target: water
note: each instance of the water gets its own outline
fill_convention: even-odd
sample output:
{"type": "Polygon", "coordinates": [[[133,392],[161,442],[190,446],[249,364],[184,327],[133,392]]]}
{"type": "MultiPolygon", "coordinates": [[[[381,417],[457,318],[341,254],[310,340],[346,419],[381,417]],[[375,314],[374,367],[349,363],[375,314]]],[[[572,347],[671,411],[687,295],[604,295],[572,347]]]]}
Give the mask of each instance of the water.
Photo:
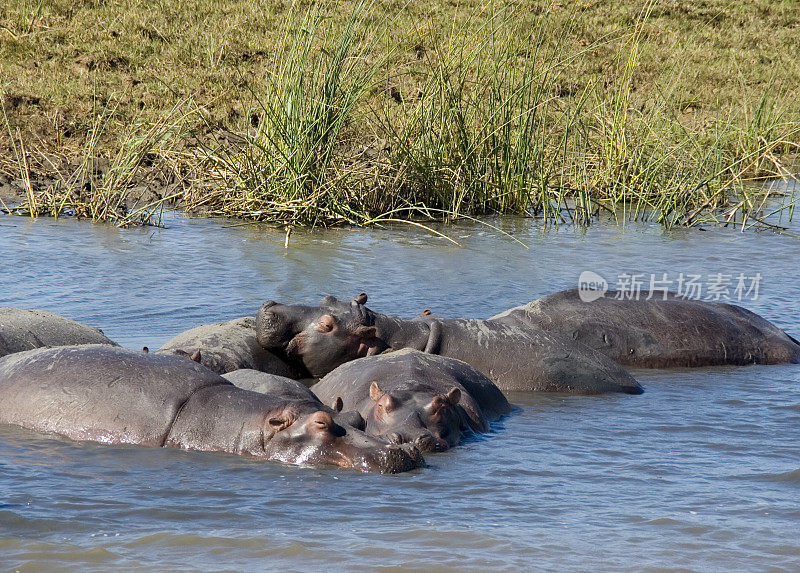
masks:
{"type": "MultiPolygon", "coordinates": [[[[641,396],[578,397],[516,394],[509,397],[517,408],[488,434],[444,454],[428,455],[429,468],[395,477],[265,463],[229,455],[75,443],[0,426],[0,568],[7,570],[295,570],[325,567],[332,570],[523,570],[798,570],[800,556],[800,365],[783,366],[635,372],[647,391],[641,396]]],[[[127,348],[157,347],[175,334],[196,325],[254,314],[263,300],[312,303],[329,293],[348,298],[365,289],[377,310],[409,316],[427,307],[443,315],[485,317],[551,292],[575,286],[582,270],[596,271],[614,285],[621,273],[677,277],[681,274],[761,275],[758,298],[741,303],[800,336],[800,242],[796,238],[723,229],[665,231],[656,226],[565,228],[545,233],[526,220],[501,220],[497,224],[529,245],[529,250],[480,224],[444,229],[461,247],[408,226],[386,231],[335,230],[294,233],[287,251],[282,232],[258,227],[226,226],[224,222],[171,218],[166,229],[119,230],[75,221],[30,220],[0,215],[0,305],[49,309],[98,327],[127,348]]]]}

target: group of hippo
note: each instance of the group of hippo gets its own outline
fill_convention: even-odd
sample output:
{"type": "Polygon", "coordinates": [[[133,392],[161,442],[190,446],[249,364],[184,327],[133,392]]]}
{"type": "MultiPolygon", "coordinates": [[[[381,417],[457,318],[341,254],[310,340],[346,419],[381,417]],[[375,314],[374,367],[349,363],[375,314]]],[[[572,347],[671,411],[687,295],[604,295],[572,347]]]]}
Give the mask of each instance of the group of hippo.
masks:
{"type": "Polygon", "coordinates": [[[625,301],[610,294],[585,303],[577,290],[568,289],[483,320],[442,318],[426,310],[410,320],[378,313],[366,307],[366,293],[346,303],[328,295],[316,306],[263,303],[256,316],[198,327],[178,335],[155,352],[124,350],[100,331],[47,311],[0,308],[0,422],[78,440],[235,453],[295,464],[332,465],[386,473],[401,472],[424,466],[423,454],[455,447],[465,435],[488,431],[489,423],[512,411],[503,391],[640,394],[643,389],[623,367],[656,368],[788,363],[800,361],[800,343],[760,316],[735,305],[684,299],[670,294],[625,301]],[[314,381],[310,388],[297,380],[314,381]]]}

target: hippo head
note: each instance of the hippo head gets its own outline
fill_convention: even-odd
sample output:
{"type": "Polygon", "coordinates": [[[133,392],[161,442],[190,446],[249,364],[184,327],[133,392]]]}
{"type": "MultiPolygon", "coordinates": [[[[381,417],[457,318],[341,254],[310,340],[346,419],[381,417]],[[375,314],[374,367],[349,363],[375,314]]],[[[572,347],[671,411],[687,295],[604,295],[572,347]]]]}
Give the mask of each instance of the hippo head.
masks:
{"type": "Polygon", "coordinates": [[[301,366],[313,377],[321,377],[340,365],[353,359],[382,352],[387,346],[377,335],[370,313],[356,300],[350,303],[341,303],[333,297],[325,297],[318,307],[299,305],[281,305],[273,301],[264,303],[258,313],[256,320],[256,332],[259,343],[265,348],[286,357],[289,361],[301,366]]]}
{"type": "Polygon", "coordinates": [[[389,392],[382,391],[377,381],[370,386],[370,397],[374,404],[365,419],[367,432],[396,444],[412,443],[423,452],[443,451],[458,444],[462,430],[466,428],[458,409],[461,393],[459,388],[453,387],[445,394],[438,393],[433,389],[422,386],[417,382],[407,385],[401,385],[389,392]]]}
{"type": "Polygon", "coordinates": [[[266,418],[264,429],[264,454],[271,459],[293,464],[332,465],[357,469],[363,471],[385,473],[397,473],[425,466],[424,461],[418,449],[409,445],[388,444],[350,426],[338,424],[326,409],[304,412],[294,404],[272,412],[266,418]]]}

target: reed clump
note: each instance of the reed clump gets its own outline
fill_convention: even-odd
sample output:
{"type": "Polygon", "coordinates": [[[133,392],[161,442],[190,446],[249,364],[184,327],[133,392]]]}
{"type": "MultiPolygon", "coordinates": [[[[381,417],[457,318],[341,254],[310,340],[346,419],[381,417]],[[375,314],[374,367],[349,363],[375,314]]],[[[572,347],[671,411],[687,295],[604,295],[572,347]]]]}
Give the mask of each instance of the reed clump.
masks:
{"type": "Polygon", "coordinates": [[[363,7],[358,5],[337,35],[328,35],[323,28],[321,8],[316,7],[286,19],[282,33],[288,50],[276,54],[264,84],[250,92],[252,104],[248,107],[248,125],[233,141],[207,148],[205,156],[207,168],[212,177],[213,188],[194,187],[185,197],[188,208],[213,214],[267,220],[289,224],[311,225],[343,222],[353,224],[361,223],[369,212],[354,181],[359,175],[348,160],[348,153],[353,144],[352,124],[357,120],[356,108],[371,85],[378,65],[367,61],[369,44],[357,47],[358,35],[363,27],[363,7]]]}

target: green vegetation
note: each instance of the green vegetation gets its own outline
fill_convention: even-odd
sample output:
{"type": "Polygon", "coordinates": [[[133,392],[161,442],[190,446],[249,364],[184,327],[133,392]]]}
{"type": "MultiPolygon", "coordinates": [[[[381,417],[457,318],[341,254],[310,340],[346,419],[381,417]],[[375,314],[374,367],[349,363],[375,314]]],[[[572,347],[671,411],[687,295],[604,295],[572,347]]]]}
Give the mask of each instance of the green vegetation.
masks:
{"type": "Polygon", "coordinates": [[[0,184],[21,191],[19,213],[59,215],[66,212],[121,224],[149,222],[167,200],[194,212],[271,221],[286,225],[372,224],[395,219],[447,219],[496,213],[529,214],[554,222],[588,223],[602,209],[621,221],[644,217],[669,226],[706,222],[760,224],[774,209],[792,210],[795,197],[770,197],[749,183],[758,178],[789,176],[800,146],[800,63],[795,53],[800,24],[800,4],[790,1],[673,0],[561,3],[555,1],[394,3],[209,1],[144,3],[122,0],[13,0],[0,11],[0,75],[5,129],[0,141],[6,159],[0,162],[0,184]]]}

